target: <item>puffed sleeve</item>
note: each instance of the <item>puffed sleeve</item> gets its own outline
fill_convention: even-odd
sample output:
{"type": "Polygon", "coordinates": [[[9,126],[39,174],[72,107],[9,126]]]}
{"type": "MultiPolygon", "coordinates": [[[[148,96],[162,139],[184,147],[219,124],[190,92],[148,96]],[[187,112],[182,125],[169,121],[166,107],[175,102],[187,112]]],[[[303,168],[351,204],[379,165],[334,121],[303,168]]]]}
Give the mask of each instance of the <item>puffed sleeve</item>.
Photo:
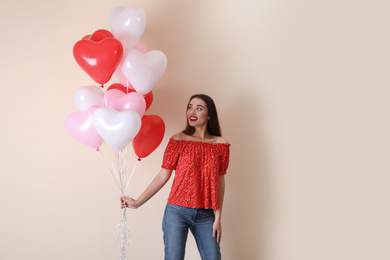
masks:
{"type": "Polygon", "coordinates": [[[220,174],[226,174],[228,166],[229,166],[230,154],[230,144],[226,144],[221,147],[221,152],[220,169],[220,174]]]}
{"type": "Polygon", "coordinates": [[[171,138],[166,148],[164,153],[162,165],[161,167],[165,169],[168,169],[175,170],[180,156],[180,152],[181,152],[183,148],[184,142],[177,140],[171,138]]]}

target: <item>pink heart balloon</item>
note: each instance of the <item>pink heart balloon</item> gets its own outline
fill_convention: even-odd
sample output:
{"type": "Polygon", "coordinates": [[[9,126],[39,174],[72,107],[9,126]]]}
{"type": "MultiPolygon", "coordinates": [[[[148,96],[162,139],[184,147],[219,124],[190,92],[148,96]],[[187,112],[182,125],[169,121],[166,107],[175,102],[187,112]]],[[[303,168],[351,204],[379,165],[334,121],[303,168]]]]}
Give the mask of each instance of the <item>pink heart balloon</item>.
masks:
{"type": "Polygon", "coordinates": [[[135,49],[131,49],[126,52],[122,62],[121,67],[122,72],[133,86],[134,89],[139,93],[144,95],[148,93],[155,85],[160,79],[163,75],[166,69],[167,63],[167,59],[164,53],[160,51],[156,50],[151,51],[146,53],[145,54],[135,49]]]}
{"type": "Polygon", "coordinates": [[[131,110],[137,112],[141,119],[146,109],[146,103],[144,98],[141,94],[134,92],[133,92],[126,94],[121,91],[122,90],[114,89],[113,89],[106,92],[104,98],[104,103],[106,107],[113,109],[117,111],[122,111],[131,110]]]}
{"type": "Polygon", "coordinates": [[[132,48],[135,49],[143,53],[147,53],[148,51],[147,47],[145,45],[138,43],[132,48]]]}
{"type": "Polygon", "coordinates": [[[69,134],[74,138],[84,144],[92,148],[97,148],[101,146],[103,142],[103,140],[96,130],[93,124],[93,115],[95,111],[100,107],[96,106],[93,106],[86,110],[87,111],[77,112],[73,113],[68,116],[65,121],[65,127],[69,134]]]}

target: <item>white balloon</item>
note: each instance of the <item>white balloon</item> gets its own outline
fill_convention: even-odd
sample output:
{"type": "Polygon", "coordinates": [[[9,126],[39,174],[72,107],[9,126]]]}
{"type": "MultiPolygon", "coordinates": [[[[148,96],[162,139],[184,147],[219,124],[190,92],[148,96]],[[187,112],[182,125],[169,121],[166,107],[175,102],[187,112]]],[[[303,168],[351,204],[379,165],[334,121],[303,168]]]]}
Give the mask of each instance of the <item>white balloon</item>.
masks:
{"type": "MultiPolygon", "coordinates": [[[[121,69],[123,66],[123,60],[122,58],[120,65],[118,65],[117,70],[116,68],[115,74],[121,84],[126,87],[133,88],[131,84],[127,79],[125,75],[123,74],[121,69]]],[[[139,43],[138,43],[134,46],[133,50],[134,49],[138,50],[143,53],[147,53],[148,51],[147,47],[139,43]]]]}
{"type": "Polygon", "coordinates": [[[139,131],[141,127],[141,119],[137,112],[130,110],[125,111],[121,112],[105,107],[101,107],[94,112],[93,117],[93,123],[96,130],[99,134],[114,150],[119,151],[123,150],[132,139],[136,136],[139,131]]]}
{"type": "Polygon", "coordinates": [[[99,106],[99,107],[103,106],[103,102],[104,94],[102,88],[95,86],[84,86],[77,89],[74,96],[76,108],[80,111],[85,111],[91,107],[94,106],[99,106]]]}
{"type": "Polygon", "coordinates": [[[125,53],[121,67],[122,72],[127,78],[137,92],[144,95],[146,94],[153,88],[163,75],[166,69],[167,63],[167,59],[164,53],[157,50],[153,50],[146,53],[145,54],[139,51],[134,49],[130,49],[125,53]]]}
{"type": "Polygon", "coordinates": [[[121,42],[125,49],[129,49],[135,46],[143,34],[145,29],[146,23],[146,16],[144,12],[141,7],[135,6],[124,7],[122,6],[117,6],[111,11],[109,19],[111,31],[115,38],[121,42]]]}

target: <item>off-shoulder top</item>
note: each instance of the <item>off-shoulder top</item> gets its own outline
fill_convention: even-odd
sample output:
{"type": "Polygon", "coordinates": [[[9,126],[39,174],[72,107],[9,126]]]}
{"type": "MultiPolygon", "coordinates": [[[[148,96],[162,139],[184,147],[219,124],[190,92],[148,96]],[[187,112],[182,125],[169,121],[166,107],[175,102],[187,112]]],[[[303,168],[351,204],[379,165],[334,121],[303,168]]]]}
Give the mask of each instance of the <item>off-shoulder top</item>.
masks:
{"type": "Polygon", "coordinates": [[[193,208],[207,208],[218,209],[218,196],[219,174],[226,174],[227,169],[229,164],[230,144],[224,143],[211,143],[182,140],[176,140],[171,138],[166,148],[163,159],[162,168],[175,170],[175,176],[168,200],[168,203],[181,206],[193,208]]]}

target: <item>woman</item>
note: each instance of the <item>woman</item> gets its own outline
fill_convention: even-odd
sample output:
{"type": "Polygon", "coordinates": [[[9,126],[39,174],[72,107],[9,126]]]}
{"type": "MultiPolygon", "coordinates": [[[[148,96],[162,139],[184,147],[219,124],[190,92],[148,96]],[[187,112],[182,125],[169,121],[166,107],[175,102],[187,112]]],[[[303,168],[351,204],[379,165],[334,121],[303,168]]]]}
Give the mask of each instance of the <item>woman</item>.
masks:
{"type": "Polygon", "coordinates": [[[221,133],[216,108],[212,99],[208,95],[198,94],[191,97],[187,107],[187,125],[185,130],[172,136],[165,151],[161,171],[136,201],[128,196],[121,198],[122,207],[137,208],[147,201],[162,188],[169,179],[173,170],[175,170],[175,176],[164,215],[163,222],[165,253],[165,260],[184,259],[188,229],[192,232],[202,259],[221,259],[220,245],[222,231],[221,224],[222,207],[225,189],[225,176],[229,161],[229,149],[230,145],[225,138],[221,137],[221,133]]]}

